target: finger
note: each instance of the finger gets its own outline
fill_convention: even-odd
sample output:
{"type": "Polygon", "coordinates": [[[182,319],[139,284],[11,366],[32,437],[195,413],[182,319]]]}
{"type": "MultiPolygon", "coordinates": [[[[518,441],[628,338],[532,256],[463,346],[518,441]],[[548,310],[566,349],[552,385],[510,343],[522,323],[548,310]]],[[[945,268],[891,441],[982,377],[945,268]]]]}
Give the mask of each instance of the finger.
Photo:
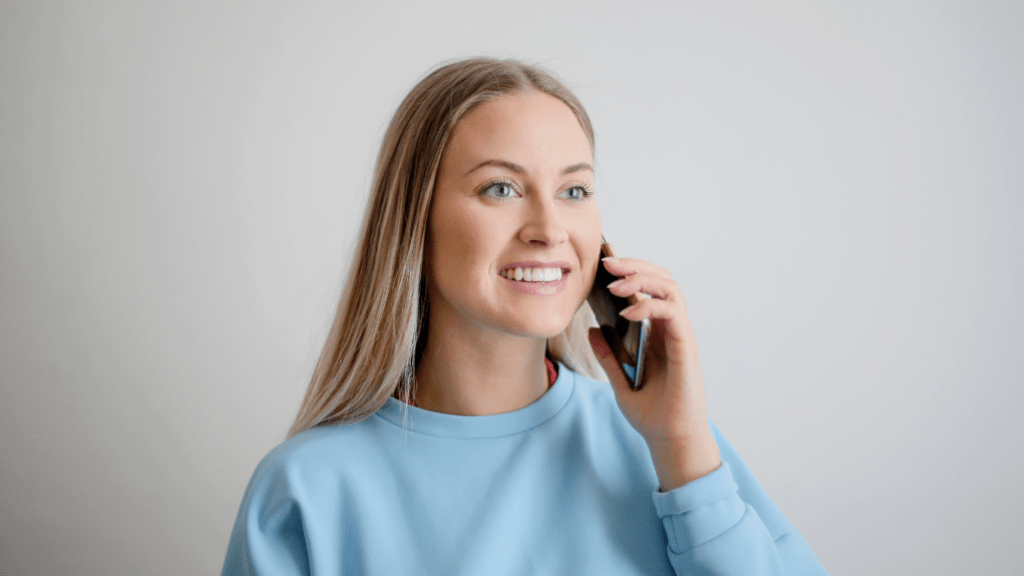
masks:
{"type": "Polygon", "coordinates": [[[675,281],[644,272],[640,272],[621,278],[611,283],[608,287],[611,292],[617,296],[626,298],[638,292],[658,299],[676,301],[682,301],[682,296],[675,281]]]}
{"type": "Polygon", "coordinates": [[[643,300],[623,310],[620,314],[627,319],[633,321],[639,321],[647,319],[663,322],[667,328],[666,336],[681,342],[695,342],[695,336],[684,307],[681,303],[651,298],[643,300]]]}
{"type": "Polygon", "coordinates": [[[603,258],[602,261],[608,271],[617,276],[622,276],[634,274],[638,272],[645,272],[671,280],[671,275],[668,270],[654,265],[642,260],[630,258],[603,258]]]}
{"type": "Polygon", "coordinates": [[[588,331],[588,335],[592,349],[600,364],[607,375],[616,395],[632,391],[632,388],[622,366],[615,357],[599,328],[590,327],[588,331]]]}
{"type": "Polygon", "coordinates": [[[626,308],[619,313],[630,321],[639,321],[643,319],[660,320],[687,319],[687,314],[685,308],[681,303],[672,301],[651,298],[643,300],[626,308]]]}

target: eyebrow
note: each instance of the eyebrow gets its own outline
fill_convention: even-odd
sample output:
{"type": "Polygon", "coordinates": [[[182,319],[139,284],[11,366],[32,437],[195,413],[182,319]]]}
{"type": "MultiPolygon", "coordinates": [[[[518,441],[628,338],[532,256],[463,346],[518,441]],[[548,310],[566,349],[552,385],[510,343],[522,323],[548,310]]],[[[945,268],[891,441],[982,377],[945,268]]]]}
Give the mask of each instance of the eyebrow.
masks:
{"type": "MultiPolygon", "coordinates": [[[[467,176],[474,171],[487,165],[502,167],[514,172],[525,175],[527,171],[523,166],[507,161],[494,159],[490,159],[481,163],[466,173],[464,176],[467,176]]],[[[583,170],[587,170],[594,171],[592,166],[587,163],[579,163],[565,167],[560,174],[565,175],[583,170]]]]}

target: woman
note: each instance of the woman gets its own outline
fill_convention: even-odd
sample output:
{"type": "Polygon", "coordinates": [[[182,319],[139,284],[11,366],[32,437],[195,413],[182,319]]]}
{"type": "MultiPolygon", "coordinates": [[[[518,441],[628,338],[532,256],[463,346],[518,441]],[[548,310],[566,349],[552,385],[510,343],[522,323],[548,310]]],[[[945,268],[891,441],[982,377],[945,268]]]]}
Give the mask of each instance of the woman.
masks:
{"type": "Polygon", "coordinates": [[[593,195],[593,130],[577,98],[547,72],[513,61],[478,58],[443,65],[424,78],[402,102],[384,137],[357,251],[328,340],[288,440],[266,455],[249,482],[229,546],[223,574],[825,574],[819,562],[706,415],[696,342],[678,287],[665,270],[636,259],[599,260],[602,228],[593,195]],[[646,294],[622,315],[653,322],[643,389],[634,392],[596,327],[586,301],[599,264],[620,278],[610,288],[616,295],[646,294]],[[612,386],[595,382],[603,369],[612,386]]]}

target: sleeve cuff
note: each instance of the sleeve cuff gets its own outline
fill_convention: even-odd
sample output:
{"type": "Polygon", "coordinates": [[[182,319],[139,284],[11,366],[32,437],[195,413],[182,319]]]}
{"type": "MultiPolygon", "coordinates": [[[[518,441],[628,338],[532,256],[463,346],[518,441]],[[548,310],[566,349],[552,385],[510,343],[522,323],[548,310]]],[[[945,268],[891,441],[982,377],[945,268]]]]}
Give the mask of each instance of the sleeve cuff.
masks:
{"type": "Polygon", "coordinates": [[[714,471],[673,490],[663,493],[656,488],[653,492],[653,500],[657,514],[663,521],[670,548],[677,553],[683,553],[724,533],[740,521],[745,511],[745,505],[738,495],[738,487],[733,477],[729,463],[723,459],[720,467],[714,471]]]}

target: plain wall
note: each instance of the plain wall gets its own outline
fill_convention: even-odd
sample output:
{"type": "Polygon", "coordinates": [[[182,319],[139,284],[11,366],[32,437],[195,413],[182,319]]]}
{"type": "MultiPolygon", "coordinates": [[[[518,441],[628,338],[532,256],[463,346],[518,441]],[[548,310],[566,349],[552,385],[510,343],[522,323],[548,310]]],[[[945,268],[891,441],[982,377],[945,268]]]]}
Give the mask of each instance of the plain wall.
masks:
{"type": "Polygon", "coordinates": [[[302,398],[337,302],[384,128],[403,96],[429,70],[444,60],[479,55],[520,58],[553,70],[580,95],[596,126],[597,195],[607,236],[620,252],[670,269],[681,287],[700,346],[709,413],[831,574],[1022,574],[1023,554],[1024,354],[1024,226],[1024,4],[1019,2],[809,1],[743,2],[517,2],[17,1],[0,1],[0,574],[167,575],[218,573],[243,491],[258,461],[283,438],[302,398]]]}

